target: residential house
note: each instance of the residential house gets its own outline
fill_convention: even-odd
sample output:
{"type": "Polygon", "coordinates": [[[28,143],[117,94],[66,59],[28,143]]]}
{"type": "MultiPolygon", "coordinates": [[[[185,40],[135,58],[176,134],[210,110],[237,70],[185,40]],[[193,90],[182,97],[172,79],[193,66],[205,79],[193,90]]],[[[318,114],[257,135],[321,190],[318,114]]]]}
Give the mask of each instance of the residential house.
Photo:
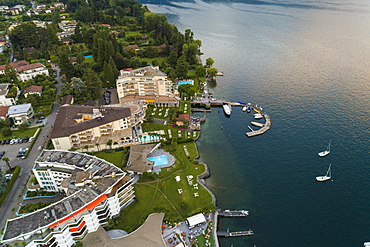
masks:
{"type": "Polygon", "coordinates": [[[41,98],[42,90],[43,87],[42,86],[32,85],[30,86],[25,89],[24,88],[23,94],[26,99],[29,96],[27,95],[35,94],[39,95],[41,98]]]}
{"type": "Polygon", "coordinates": [[[43,150],[35,162],[32,170],[41,188],[47,191],[63,191],[66,196],[46,207],[31,213],[7,220],[1,239],[2,244],[16,245],[22,241],[22,246],[31,247],[46,246],[71,247],[90,233],[97,231],[102,226],[108,226],[108,220],[119,215],[121,210],[133,202],[135,196],[132,184],[133,178],[116,166],[106,161],[90,155],[75,152],[48,150],[43,150]]]}
{"type": "MultiPolygon", "coordinates": [[[[42,64],[40,63],[36,63],[30,64],[26,61],[24,60],[20,60],[22,61],[13,62],[9,64],[9,65],[17,71],[18,75],[18,79],[21,81],[25,81],[33,78],[38,75],[43,74],[49,76],[48,68],[42,64]]],[[[0,74],[4,74],[5,73],[6,65],[0,65],[0,74]]]]}
{"type": "Polygon", "coordinates": [[[87,106],[69,105],[69,106],[61,106],[57,115],[53,129],[50,137],[56,150],[68,150],[72,148],[85,148],[85,146],[95,147],[96,144],[105,145],[110,139],[118,143],[121,139],[128,140],[132,140],[132,127],[142,122],[143,116],[138,119],[131,107],[105,107],[87,106]]]}
{"type": "Polygon", "coordinates": [[[74,100],[73,97],[73,95],[67,95],[63,97],[60,103],[60,106],[72,105],[74,100]]]}
{"type": "Polygon", "coordinates": [[[6,120],[7,118],[7,117],[9,106],[0,106],[0,120],[6,120]]]}
{"type": "Polygon", "coordinates": [[[6,43],[6,37],[4,36],[0,36],[0,45],[5,45],[6,43]]]}
{"type": "Polygon", "coordinates": [[[14,105],[9,107],[8,112],[8,117],[11,121],[11,122],[14,126],[18,126],[25,123],[30,124],[31,120],[35,117],[35,114],[31,104],[30,103],[26,103],[28,104],[14,105]]]}
{"type": "Polygon", "coordinates": [[[123,50],[129,50],[131,48],[135,49],[137,51],[140,49],[138,45],[129,45],[124,47],[123,46],[123,50]]]}
{"type": "Polygon", "coordinates": [[[18,87],[17,89],[17,93],[15,97],[9,97],[8,94],[9,90],[12,86],[12,84],[6,83],[2,84],[0,84],[0,106],[8,106],[15,105],[18,98],[19,92],[18,87]]]}
{"type": "Polygon", "coordinates": [[[152,96],[172,96],[172,89],[173,85],[172,81],[168,79],[166,74],[164,72],[160,71],[158,67],[151,66],[147,66],[142,68],[131,70],[129,74],[119,76],[116,82],[119,99],[129,95],[152,96]]]}
{"type": "Polygon", "coordinates": [[[16,8],[12,7],[14,8],[10,8],[6,10],[7,13],[11,15],[19,15],[21,13],[20,9],[16,8]]]}

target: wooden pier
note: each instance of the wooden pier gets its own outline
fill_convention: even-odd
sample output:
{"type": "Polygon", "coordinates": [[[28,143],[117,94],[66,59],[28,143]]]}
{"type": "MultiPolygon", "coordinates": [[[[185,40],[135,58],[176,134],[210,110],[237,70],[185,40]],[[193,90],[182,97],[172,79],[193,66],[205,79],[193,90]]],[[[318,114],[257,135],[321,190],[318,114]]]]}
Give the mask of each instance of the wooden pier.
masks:
{"type": "Polygon", "coordinates": [[[271,121],[269,115],[267,114],[263,114],[263,116],[266,122],[263,127],[258,130],[254,131],[248,132],[245,134],[249,137],[251,137],[263,134],[264,133],[269,130],[271,125],[271,121]]]}
{"type": "Polygon", "coordinates": [[[251,230],[249,230],[247,231],[230,232],[226,231],[219,231],[217,232],[217,236],[224,237],[230,237],[245,236],[249,236],[254,235],[254,232],[251,230]]]}
{"type": "Polygon", "coordinates": [[[191,108],[191,111],[194,112],[211,112],[211,110],[209,109],[205,109],[195,108],[191,108]]]}

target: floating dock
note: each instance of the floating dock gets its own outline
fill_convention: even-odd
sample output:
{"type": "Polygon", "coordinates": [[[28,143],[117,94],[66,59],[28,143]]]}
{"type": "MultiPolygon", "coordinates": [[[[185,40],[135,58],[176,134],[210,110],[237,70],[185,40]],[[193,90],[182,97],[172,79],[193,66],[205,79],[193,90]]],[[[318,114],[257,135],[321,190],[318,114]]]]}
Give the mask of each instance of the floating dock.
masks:
{"type": "Polygon", "coordinates": [[[241,231],[233,232],[223,231],[219,231],[217,232],[217,236],[224,237],[228,237],[245,236],[249,236],[254,235],[254,232],[251,230],[247,230],[249,231],[241,231]]]}
{"type": "Polygon", "coordinates": [[[263,116],[266,122],[262,128],[258,130],[250,132],[248,132],[245,134],[249,137],[251,137],[263,134],[264,133],[269,130],[271,125],[271,122],[270,118],[268,114],[263,114],[263,116]]]}
{"type": "Polygon", "coordinates": [[[249,211],[243,210],[225,210],[218,213],[219,216],[228,217],[245,217],[249,215],[249,211]]]}

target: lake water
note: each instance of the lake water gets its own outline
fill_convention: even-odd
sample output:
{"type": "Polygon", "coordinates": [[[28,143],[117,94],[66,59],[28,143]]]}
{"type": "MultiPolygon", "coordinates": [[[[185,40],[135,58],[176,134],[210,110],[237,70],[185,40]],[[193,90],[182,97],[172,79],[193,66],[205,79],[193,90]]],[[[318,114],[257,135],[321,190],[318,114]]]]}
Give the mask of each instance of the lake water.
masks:
{"type": "Polygon", "coordinates": [[[242,219],[221,219],[219,229],[235,231],[252,229],[256,234],[250,237],[220,239],[221,246],[263,246],[284,247],[288,246],[343,247],[362,246],[364,241],[370,241],[370,127],[370,2],[365,0],[345,1],[324,0],[304,1],[251,1],[219,1],[171,2],[152,2],[146,5],[154,12],[167,14],[171,22],[177,25],[180,30],[192,29],[196,39],[202,40],[203,60],[211,56],[215,61],[215,67],[224,72],[224,77],[217,77],[217,85],[211,89],[215,97],[233,101],[251,102],[262,106],[272,119],[272,128],[262,136],[247,138],[245,134],[254,116],[234,107],[230,118],[225,117],[221,108],[213,108],[202,128],[202,134],[198,143],[202,161],[209,165],[212,175],[208,182],[217,199],[217,206],[223,209],[245,209],[250,211],[250,216],[242,219]],[[320,183],[315,181],[316,176],[325,174],[330,163],[332,166],[332,181],[320,183]],[[331,139],[331,153],[325,157],[318,157],[317,153],[324,150],[331,139]]]}

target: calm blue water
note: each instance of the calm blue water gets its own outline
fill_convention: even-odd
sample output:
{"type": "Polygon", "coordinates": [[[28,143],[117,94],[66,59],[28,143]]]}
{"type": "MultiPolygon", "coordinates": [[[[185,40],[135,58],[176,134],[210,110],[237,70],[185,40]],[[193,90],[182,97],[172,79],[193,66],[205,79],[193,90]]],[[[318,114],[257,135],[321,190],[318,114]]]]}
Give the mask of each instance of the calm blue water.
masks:
{"type": "Polygon", "coordinates": [[[168,159],[166,155],[160,155],[162,156],[158,156],[146,158],[150,161],[153,161],[154,162],[154,166],[156,166],[167,165],[168,163],[168,159]]]}
{"type": "Polygon", "coordinates": [[[221,108],[215,108],[207,117],[206,123],[202,127],[202,134],[198,144],[202,160],[208,164],[211,170],[210,187],[217,197],[217,206],[224,209],[245,209],[250,211],[250,216],[243,219],[222,219],[219,227],[223,230],[229,228],[233,231],[251,229],[255,231],[255,236],[221,239],[221,246],[282,246],[349,247],[362,246],[364,241],[370,241],[370,155],[369,151],[370,81],[370,2],[363,0],[348,1],[340,0],[276,1],[177,2],[169,5],[148,4],[152,12],[165,13],[180,30],[192,29],[196,38],[202,41],[203,60],[211,56],[215,61],[215,65],[225,76],[217,78],[217,84],[211,90],[215,97],[235,101],[249,102],[260,105],[268,112],[272,120],[272,128],[264,135],[248,139],[245,135],[254,116],[234,107],[230,118],[225,117],[221,108]],[[332,164],[332,181],[321,183],[315,181],[316,176],[325,174],[329,164],[332,164]],[[331,138],[331,153],[325,157],[318,157],[317,153],[325,149],[331,138]]]}
{"type": "Polygon", "coordinates": [[[193,85],[194,81],[190,80],[187,80],[183,81],[179,81],[178,83],[179,87],[180,85],[184,85],[188,84],[193,85]]]}

